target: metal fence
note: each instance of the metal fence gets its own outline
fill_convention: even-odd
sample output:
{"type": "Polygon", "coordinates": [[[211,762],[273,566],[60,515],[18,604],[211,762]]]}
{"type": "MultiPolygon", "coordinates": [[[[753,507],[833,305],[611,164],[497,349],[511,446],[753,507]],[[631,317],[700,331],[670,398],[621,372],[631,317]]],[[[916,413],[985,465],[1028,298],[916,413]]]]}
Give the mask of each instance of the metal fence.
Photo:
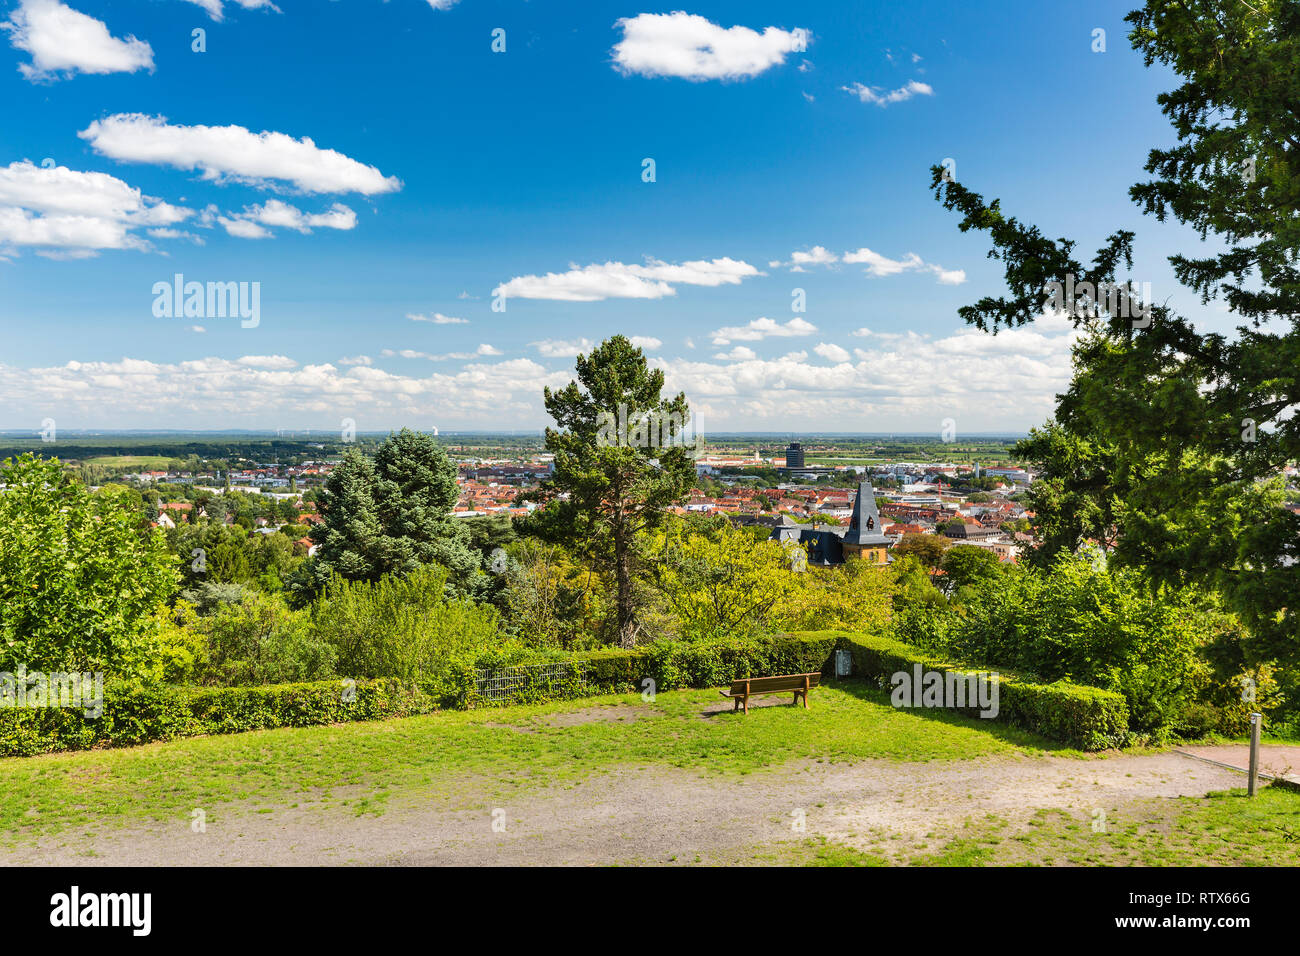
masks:
{"type": "Polygon", "coordinates": [[[573,662],[550,664],[511,666],[495,670],[481,669],[476,670],[473,696],[476,702],[491,705],[579,696],[586,690],[587,680],[585,665],[573,662]]]}

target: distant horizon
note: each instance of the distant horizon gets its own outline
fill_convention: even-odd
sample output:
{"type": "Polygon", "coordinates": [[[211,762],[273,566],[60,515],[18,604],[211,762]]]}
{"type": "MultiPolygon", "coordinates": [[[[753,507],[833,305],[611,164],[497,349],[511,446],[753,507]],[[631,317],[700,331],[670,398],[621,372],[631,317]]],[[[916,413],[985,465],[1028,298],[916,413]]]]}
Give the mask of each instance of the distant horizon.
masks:
{"type": "MultiPolygon", "coordinates": [[[[317,428],[285,429],[289,434],[280,434],[274,429],[98,428],[60,428],[58,433],[64,436],[127,436],[136,437],[167,436],[278,437],[290,440],[305,440],[319,436],[339,435],[339,428],[317,428]]],[[[806,438],[869,439],[909,439],[942,441],[939,432],[893,431],[872,432],[792,431],[746,431],[734,430],[703,434],[704,441],[735,439],[797,440],[806,438]]],[[[543,437],[544,427],[536,428],[464,429],[436,429],[437,437],[473,436],[543,437]]],[[[960,445],[962,441],[972,439],[1022,439],[1028,437],[1028,432],[995,431],[979,432],[972,431],[959,436],[946,444],[960,445]]],[[[34,439],[40,437],[39,429],[25,428],[0,428],[0,438],[34,439]]],[[[390,429],[356,430],[356,437],[382,437],[406,427],[416,431],[431,433],[435,430],[411,426],[396,426],[390,429]]],[[[48,444],[57,445],[58,440],[48,444]]]]}

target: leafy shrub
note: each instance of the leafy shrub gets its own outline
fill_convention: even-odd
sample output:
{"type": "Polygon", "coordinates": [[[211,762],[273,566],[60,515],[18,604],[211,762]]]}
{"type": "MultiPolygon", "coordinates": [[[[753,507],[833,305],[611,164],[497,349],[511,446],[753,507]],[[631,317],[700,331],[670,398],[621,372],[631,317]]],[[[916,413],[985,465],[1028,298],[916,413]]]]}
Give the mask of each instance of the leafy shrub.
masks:
{"type": "Polygon", "coordinates": [[[417,683],[439,699],[457,700],[464,694],[464,673],[478,655],[492,646],[498,632],[498,614],[494,608],[464,600],[447,600],[443,595],[449,571],[437,564],[420,568],[405,576],[386,575],[375,582],[349,581],[334,575],[311,610],[311,627],[316,638],[335,648],[338,673],[365,678],[392,678],[408,683],[417,683]]]}
{"type": "Polygon", "coordinates": [[[1206,619],[1193,594],[1173,591],[1153,595],[1136,571],[1107,568],[1097,552],[1060,556],[1047,572],[1011,565],[996,577],[964,587],[962,607],[947,611],[930,607],[910,608],[898,618],[897,637],[952,659],[1011,670],[1042,684],[1065,680],[1119,692],[1127,699],[1132,730],[1159,739],[1175,733],[1188,706],[1201,699],[1207,690],[1208,670],[1198,655],[1206,619]]]}
{"type": "Polygon", "coordinates": [[[179,575],[162,533],[140,530],[139,517],[120,492],[109,489],[94,493],[66,473],[58,460],[43,460],[27,454],[0,465],[0,624],[0,670],[14,672],[23,664],[30,670],[100,672],[118,676],[132,676],[147,670],[148,634],[152,613],[171,595],[179,575]]]}
{"type": "Polygon", "coordinates": [[[306,613],[291,611],[279,596],[251,593],[240,602],[218,604],[210,614],[193,619],[190,626],[206,640],[206,658],[196,672],[197,681],[204,684],[233,685],[271,684],[325,679],[334,675],[335,648],[312,630],[306,613]]]}

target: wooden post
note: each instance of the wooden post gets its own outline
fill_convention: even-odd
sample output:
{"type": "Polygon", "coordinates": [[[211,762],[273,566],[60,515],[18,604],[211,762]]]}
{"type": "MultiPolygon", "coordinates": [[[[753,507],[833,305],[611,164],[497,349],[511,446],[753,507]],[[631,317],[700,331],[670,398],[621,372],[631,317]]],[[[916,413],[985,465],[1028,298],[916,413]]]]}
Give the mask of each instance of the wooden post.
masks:
{"type": "Polygon", "coordinates": [[[1260,737],[1262,720],[1262,715],[1256,712],[1250,714],[1251,732],[1248,787],[1248,795],[1252,797],[1256,795],[1258,778],[1260,737]]]}

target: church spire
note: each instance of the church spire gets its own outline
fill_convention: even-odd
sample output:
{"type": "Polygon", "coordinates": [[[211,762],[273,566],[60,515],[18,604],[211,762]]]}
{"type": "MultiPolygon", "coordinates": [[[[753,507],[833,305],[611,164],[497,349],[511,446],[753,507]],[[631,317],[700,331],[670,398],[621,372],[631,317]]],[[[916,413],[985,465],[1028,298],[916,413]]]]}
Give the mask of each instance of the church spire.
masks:
{"type": "Polygon", "coordinates": [[[888,544],[889,540],[883,533],[880,516],[876,505],[873,487],[869,480],[863,480],[859,486],[848,530],[843,539],[845,543],[869,546],[879,546],[888,544]]]}

